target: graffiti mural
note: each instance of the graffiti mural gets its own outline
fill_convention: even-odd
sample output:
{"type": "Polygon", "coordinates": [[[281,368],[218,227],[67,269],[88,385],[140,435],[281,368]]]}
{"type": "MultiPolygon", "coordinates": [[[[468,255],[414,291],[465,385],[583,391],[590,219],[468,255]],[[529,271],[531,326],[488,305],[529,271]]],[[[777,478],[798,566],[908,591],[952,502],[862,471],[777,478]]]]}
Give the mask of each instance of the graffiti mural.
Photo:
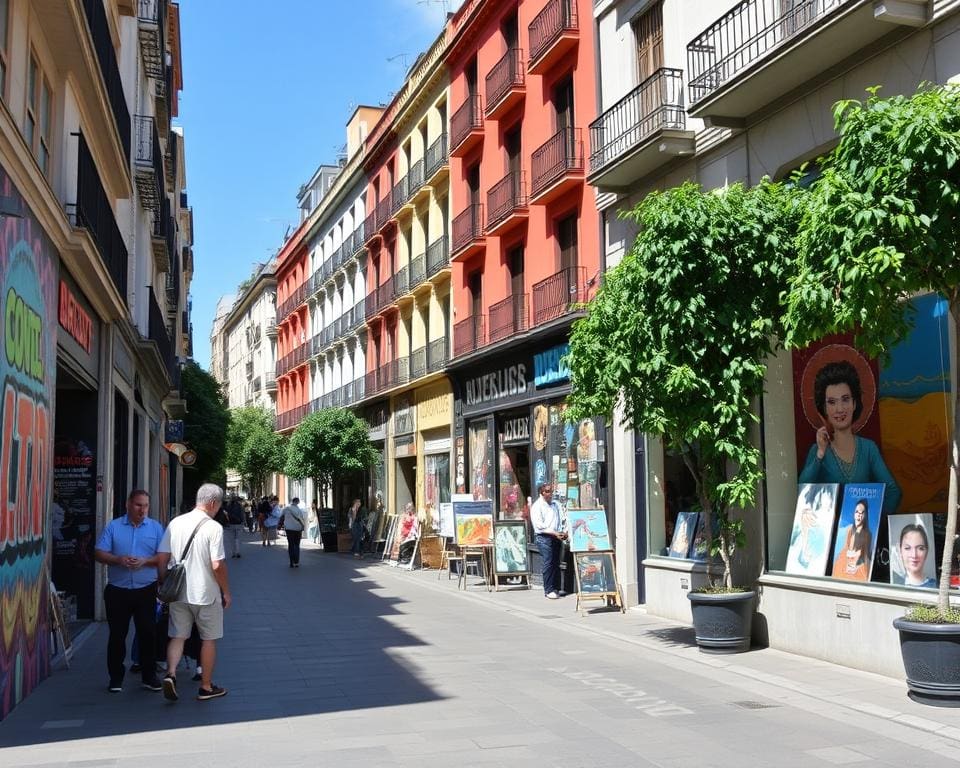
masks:
{"type": "Polygon", "coordinates": [[[0,314],[0,479],[0,720],[4,717],[49,674],[48,581],[45,568],[47,511],[49,507],[52,469],[53,409],[56,374],[56,312],[57,264],[51,242],[30,213],[5,171],[0,167],[0,314]]]}

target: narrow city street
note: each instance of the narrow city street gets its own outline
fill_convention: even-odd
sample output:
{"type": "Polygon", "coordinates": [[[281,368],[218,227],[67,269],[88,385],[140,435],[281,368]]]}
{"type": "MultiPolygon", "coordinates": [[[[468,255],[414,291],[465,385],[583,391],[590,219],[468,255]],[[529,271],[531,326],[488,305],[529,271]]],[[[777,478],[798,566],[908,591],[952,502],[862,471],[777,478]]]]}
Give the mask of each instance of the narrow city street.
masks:
{"type": "Polygon", "coordinates": [[[106,626],[96,627],[79,648],[68,671],[61,666],[0,725],[0,763],[3,767],[64,765],[303,766],[474,766],[817,766],[821,765],[936,766],[960,763],[960,732],[955,711],[925,708],[908,701],[902,682],[766,649],[731,657],[704,656],[695,649],[689,628],[648,617],[641,611],[576,613],[574,596],[547,602],[538,589],[490,593],[471,575],[466,592],[436,571],[403,571],[305,546],[301,569],[288,568],[284,538],[271,549],[248,535],[242,559],[229,561],[235,604],[229,612],[214,680],[230,690],[224,699],[198,703],[188,672],[179,673],[181,700],[174,704],[140,688],[138,676],[128,675],[122,694],[108,694],[104,657],[106,626]]]}

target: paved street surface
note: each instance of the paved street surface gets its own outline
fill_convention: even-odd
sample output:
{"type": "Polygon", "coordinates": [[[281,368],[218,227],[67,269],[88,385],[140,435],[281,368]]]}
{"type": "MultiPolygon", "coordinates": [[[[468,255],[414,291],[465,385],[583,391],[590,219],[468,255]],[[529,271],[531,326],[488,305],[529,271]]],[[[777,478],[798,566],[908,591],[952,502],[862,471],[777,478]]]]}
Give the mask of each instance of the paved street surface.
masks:
{"type": "Polygon", "coordinates": [[[69,672],[61,667],[0,725],[0,766],[268,766],[605,766],[737,766],[936,766],[960,764],[960,711],[924,707],[907,700],[903,682],[765,649],[726,658],[698,653],[689,628],[649,617],[641,611],[577,614],[573,597],[547,602],[539,590],[488,593],[473,576],[465,593],[433,571],[410,572],[305,547],[301,569],[288,569],[284,542],[266,550],[250,536],[242,559],[229,561],[235,604],[228,614],[214,681],[230,690],[225,699],[194,701],[196,684],[181,670],[179,703],[140,689],[138,676],[128,675],[123,693],[108,694],[104,655],[107,627],[99,626],[84,641],[69,672]]]}

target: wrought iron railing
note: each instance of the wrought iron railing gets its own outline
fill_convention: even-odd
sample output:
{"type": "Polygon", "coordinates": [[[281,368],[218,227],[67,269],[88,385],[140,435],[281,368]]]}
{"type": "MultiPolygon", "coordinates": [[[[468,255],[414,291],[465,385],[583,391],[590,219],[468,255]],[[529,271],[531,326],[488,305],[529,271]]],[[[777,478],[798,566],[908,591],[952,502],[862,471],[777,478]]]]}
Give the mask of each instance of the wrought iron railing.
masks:
{"type": "Polygon", "coordinates": [[[513,48],[508,50],[500,60],[494,65],[486,76],[485,85],[485,95],[488,115],[512,89],[524,86],[525,69],[522,49],[513,48]]]}
{"type": "Polygon", "coordinates": [[[410,289],[410,274],[409,265],[404,265],[394,274],[394,293],[395,297],[400,297],[406,295],[410,289]]]}
{"type": "Polygon", "coordinates": [[[425,281],[427,275],[426,268],[426,259],[424,254],[420,254],[410,262],[410,286],[414,289],[425,281]]]}
{"type": "Polygon", "coordinates": [[[470,94],[462,106],[451,116],[450,129],[451,149],[459,146],[473,130],[481,129],[483,125],[483,117],[481,107],[481,102],[479,94],[470,94]]]}
{"type": "Polygon", "coordinates": [[[406,204],[408,197],[408,177],[405,175],[394,185],[391,194],[392,203],[391,206],[391,215],[396,213],[402,206],[406,204]]]}
{"type": "Polygon", "coordinates": [[[374,289],[365,297],[364,303],[365,311],[365,318],[369,319],[376,315],[378,310],[377,291],[378,290],[374,289]]]}
{"type": "Polygon", "coordinates": [[[454,356],[459,357],[473,352],[485,345],[484,320],[484,315],[476,315],[454,324],[454,356]]]}
{"type": "Polygon", "coordinates": [[[488,340],[490,344],[509,338],[515,334],[526,331],[528,327],[528,306],[526,294],[517,294],[508,297],[490,306],[488,314],[489,330],[489,336],[488,340]]]}
{"type": "Polygon", "coordinates": [[[586,301],[586,287],[585,283],[586,267],[576,266],[563,269],[533,286],[533,325],[540,325],[577,309],[586,301]]]}
{"type": "Polygon", "coordinates": [[[447,134],[443,133],[428,147],[425,156],[425,180],[430,179],[448,162],[447,134]]]}
{"type": "Polygon", "coordinates": [[[422,158],[414,163],[411,167],[407,178],[408,180],[407,200],[418,192],[423,185],[425,180],[425,162],[422,158]]]}
{"type": "Polygon", "coordinates": [[[590,125],[590,171],[594,172],[617,159],[659,130],[668,129],[684,130],[686,126],[683,87],[683,72],[678,69],[663,68],[658,70],[605,112],[590,125]]]}
{"type": "Polygon", "coordinates": [[[176,362],[170,337],[162,310],[161,310],[154,291],[150,289],[150,300],[148,322],[148,335],[150,340],[156,343],[160,356],[164,363],[165,368],[172,379],[174,366],[176,362]]]}
{"type": "Polygon", "coordinates": [[[527,207],[527,195],[524,171],[511,171],[490,189],[487,196],[487,203],[488,217],[487,228],[491,230],[516,211],[527,207]]]}
{"type": "Polygon", "coordinates": [[[411,362],[411,375],[414,380],[427,374],[427,346],[422,346],[412,351],[410,356],[411,362]]]}
{"type": "Polygon", "coordinates": [[[353,234],[353,255],[355,255],[364,248],[366,242],[367,222],[365,221],[360,221],[353,234]]]}
{"type": "Polygon", "coordinates": [[[363,230],[365,234],[365,242],[370,240],[377,236],[378,232],[376,208],[374,208],[370,214],[364,219],[363,230]]]}
{"type": "Polygon", "coordinates": [[[531,159],[532,179],[531,195],[537,195],[566,174],[584,171],[584,152],[581,129],[568,127],[560,130],[533,152],[531,159]]]}
{"type": "Polygon", "coordinates": [[[550,0],[528,26],[530,50],[530,62],[534,63],[545,53],[564,32],[578,30],[578,22],[575,0],[550,0]]]}
{"type": "Polygon", "coordinates": [[[99,64],[108,100],[125,158],[129,166],[131,156],[131,120],[116,55],[105,6],[102,0],[83,0],[83,6],[94,48],[99,64]]]}
{"type": "Polygon", "coordinates": [[[393,277],[391,274],[377,289],[377,300],[378,308],[382,309],[388,306],[391,302],[393,298],[393,277]]]}
{"type": "Polygon", "coordinates": [[[449,344],[447,336],[442,336],[430,342],[427,348],[427,366],[428,372],[432,373],[440,371],[446,366],[449,356],[449,344]]]}
{"type": "Polygon", "coordinates": [[[381,391],[379,370],[374,370],[365,374],[364,379],[364,388],[365,396],[371,396],[381,391]]]}
{"type": "Polygon", "coordinates": [[[428,246],[426,254],[427,270],[427,277],[431,277],[449,265],[449,251],[447,237],[443,235],[428,246]]]}
{"type": "Polygon", "coordinates": [[[164,181],[163,155],[160,149],[159,139],[152,117],[137,115],[135,119],[136,147],[135,155],[136,177],[138,192],[144,207],[155,212],[159,211],[164,181]]]}
{"type": "Polygon", "coordinates": [[[708,96],[722,85],[821,18],[844,6],[850,5],[857,0],[821,0],[787,3],[782,0],[744,0],[731,9],[687,45],[690,99],[693,104],[708,96]]]}
{"type": "Polygon", "coordinates": [[[390,219],[393,211],[392,204],[392,191],[387,191],[384,197],[377,203],[376,210],[376,225],[378,229],[384,226],[390,219]]]}

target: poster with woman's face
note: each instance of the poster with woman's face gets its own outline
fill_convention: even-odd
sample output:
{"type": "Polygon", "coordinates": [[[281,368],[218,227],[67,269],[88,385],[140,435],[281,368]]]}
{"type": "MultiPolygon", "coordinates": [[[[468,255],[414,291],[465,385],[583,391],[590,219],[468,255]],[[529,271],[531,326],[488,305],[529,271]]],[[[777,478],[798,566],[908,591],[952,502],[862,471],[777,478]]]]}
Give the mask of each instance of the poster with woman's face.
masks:
{"type": "Polygon", "coordinates": [[[825,576],[830,552],[829,547],[836,516],[836,510],[840,484],[808,483],[799,486],[794,521],[785,571],[788,573],[815,576],[825,576]]]}
{"type": "Polygon", "coordinates": [[[843,498],[834,547],[832,575],[836,578],[857,581],[869,581],[873,565],[885,489],[882,483],[847,484],[843,491],[843,498]]]}
{"type": "Polygon", "coordinates": [[[917,514],[892,515],[888,518],[890,549],[890,584],[936,589],[936,564],[932,546],[933,536],[933,517],[930,513],[917,514]]]}

